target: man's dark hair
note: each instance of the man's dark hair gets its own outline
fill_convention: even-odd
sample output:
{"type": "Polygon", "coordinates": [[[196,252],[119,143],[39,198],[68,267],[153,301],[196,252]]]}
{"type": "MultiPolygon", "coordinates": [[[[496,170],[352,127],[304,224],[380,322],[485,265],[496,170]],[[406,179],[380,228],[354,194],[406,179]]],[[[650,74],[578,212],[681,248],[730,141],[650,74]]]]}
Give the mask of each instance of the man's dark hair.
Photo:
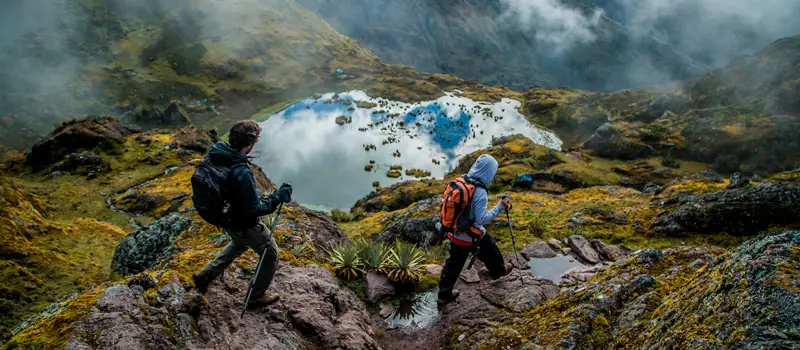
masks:
{"type": "Polygon", "coordinates": [[[256,122],[249,120],[243,120],[235,123],[231,128],[229,134],[229,145],[236,150],[240,150],[250,145],[255,143],[261,131],[261,127],[256,122]]]}

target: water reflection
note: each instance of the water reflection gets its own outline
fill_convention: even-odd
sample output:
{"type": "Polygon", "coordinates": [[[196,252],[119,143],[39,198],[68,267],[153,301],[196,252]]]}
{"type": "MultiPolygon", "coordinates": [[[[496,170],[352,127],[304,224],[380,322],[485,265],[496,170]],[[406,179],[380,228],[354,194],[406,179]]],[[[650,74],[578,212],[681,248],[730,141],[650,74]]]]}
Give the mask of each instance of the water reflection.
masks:
{"type": "Polygon", "coordinates": [[[492,104],[475,102],[466,98],[451,94],[434,101],[410,104],[369,97],[361,90],[338,94],[329,93],[319,98],[303,100],[272,116],[262,124],[264,131],[253,155],[275,183],[288,182],[294,185],[294,199],[302,203],[332,208],[347,208],[360,198],[372,190],[372,181],[379,181],[382,186],[413,178],[404,174],[407,169],[420,169],[430,172],[432,177],[441,177],[456,165],[460,156],[491,145],[491,138],[518,133],[525,135],[539,144],[558,149],[562,143],[555,135],[532,126],[517,111],[520,102],[508,99],[492,104]],[[392,165],[400,165],[403,169],[399,178],[388,178],[386,173],[392,165]],[[372,171],[365,171],[365,166],[373,161],[372,171]]]}
{"type": "Polygon", "coordinates": [[[583,267],[585,266],[570,256],[564,255],[560,255],[553,258],[531,258],[529,262],[530,270],[533,275],[543,277],[551,280],[557,285],[561,280],[561,276],[570,269],[577,267],[583,267]]]}
{"type": "Polygon", "coordinates": [[[402,326],[422,328],[426,327],[433,322],[438,314],[437,305],[437,298],[438,288],[435,288],[430,291],[419,293],[407,298],[400,300],[399,304],[393,313],[386,320],[390,329],[402,326]]]}

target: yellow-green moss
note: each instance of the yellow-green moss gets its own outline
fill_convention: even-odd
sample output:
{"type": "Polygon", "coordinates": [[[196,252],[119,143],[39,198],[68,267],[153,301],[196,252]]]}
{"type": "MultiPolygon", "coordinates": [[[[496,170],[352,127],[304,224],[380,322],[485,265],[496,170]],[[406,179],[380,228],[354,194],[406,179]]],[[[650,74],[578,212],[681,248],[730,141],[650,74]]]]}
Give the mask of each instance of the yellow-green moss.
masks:
{"type": "Polygon", "coordinates": [[[96,304],[98,296],[103,292],[104,288],[101,285],[88,292],[61,303],[63,309],[55,314],[44,319],[34,324],[13,337],[6,345],[7,348],[20,348],[25,349],[29,348],[56,349],[63,348],[69,340],[74,323],[91,312],[92,307],[96,304]]]}

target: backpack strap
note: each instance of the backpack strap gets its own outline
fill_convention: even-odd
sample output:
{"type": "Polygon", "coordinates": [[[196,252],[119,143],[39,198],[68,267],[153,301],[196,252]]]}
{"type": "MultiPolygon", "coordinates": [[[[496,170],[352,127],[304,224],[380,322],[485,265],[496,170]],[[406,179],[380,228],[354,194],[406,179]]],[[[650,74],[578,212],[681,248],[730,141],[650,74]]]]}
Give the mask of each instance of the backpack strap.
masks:
{"type": "Polygon", "coordinates": [[[466,182],[482,189],[487,190],[487,186],[481,181],[478,179],[472,178],[465,174],[466,175],[462,175],[466,182]]]}

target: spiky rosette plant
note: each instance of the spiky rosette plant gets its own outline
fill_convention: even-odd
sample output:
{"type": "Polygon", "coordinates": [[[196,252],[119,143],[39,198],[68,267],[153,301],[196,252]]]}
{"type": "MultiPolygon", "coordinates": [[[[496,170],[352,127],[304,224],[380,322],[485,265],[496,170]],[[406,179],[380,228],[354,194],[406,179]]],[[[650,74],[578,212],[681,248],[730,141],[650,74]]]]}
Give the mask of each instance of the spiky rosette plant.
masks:
{"type": "Polygon", "coordinates": [[[397,241],[395,245],[390,251],[389,265],[387,268],[387,275],[393,281],[402,283],[409,282],[416,282],[421,278],[423,271],[424,253],[414,245],[401,241],[397,241]]]}
{"type": "Polygon", "coordinates": [[[347,244],[337,244],[331,248],[329,253],[330,257],[330,263],[336,273],[347,280],[351,280],[363,272],[361,260],[359,256],[359,250],[355,245],[347,244]]]}
{"type": "Polygon", "coordinates": [[[308,258],[314,254],[316,250],[312,242],[308,241],[301,244],[295,244],[291,247],[291,251],[293,255],[299,258],[308,258]]]}
{"type": "Polygon", "coordinates": [[[384,244],[377,242],[366,242],[359,245],[360,249],[359,252],[359,256],[366,271],[382,272],[389,264],[389,253],[384,244]]]}

